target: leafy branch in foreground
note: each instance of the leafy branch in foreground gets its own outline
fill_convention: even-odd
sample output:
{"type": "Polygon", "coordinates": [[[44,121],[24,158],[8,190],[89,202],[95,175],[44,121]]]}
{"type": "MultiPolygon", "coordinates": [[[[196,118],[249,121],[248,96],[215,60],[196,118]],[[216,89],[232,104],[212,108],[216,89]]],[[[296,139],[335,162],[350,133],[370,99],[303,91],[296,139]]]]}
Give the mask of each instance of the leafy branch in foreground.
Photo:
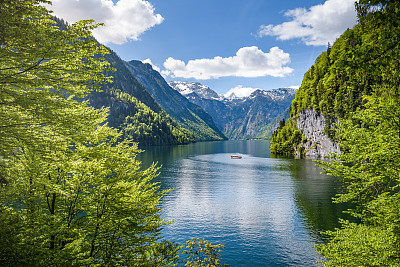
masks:
{"type": "Polygon", "coordinates": [[[175,243],[163,239],[160,235],[161,226],[169,223],[160,218],[159,201],[167,191],[159,191],[159,186],[151,181],[158,174],[155,165],[143,171],[135,157],[139,151],[136,144],[127,140],[119,142],[121,134],[106,125],[107,109],[96,110],[76,100],[110,79],[102,74],[108,69],[108,63],[101,58],[108,51],[94,41],[90,33],[96,26],[90,21],[81,21],[61,31],[55,24],[46,8],[40,4],[50,2],[39,0],[3,0],[0,7],[0,204],[0,265],[5,266],[160,266],[176,266],[178,247],[175,243]]]}
{"type": "Polygon", "coordinates": [[[400,265],[400,164],[398,160],[400,156],[400,117],[399,98],[383,99],[369,96],[366,109],[358,112],[353,118],[356,123],[350,120],[341,122],[340,133],[342,137],[342,146],[346,148],[346,152],[337,157],[337,160],[330,162],[319,162],[328,175],[341,177],[346,190],[335,198],[335,202],[351,202],[356,204],[356,208],[349,211],[351,215],[361,220],[360,224],[342,222],[342,228],[328,233],[331,238],[330,243],[318,247],[318,251],[330,260],[325,266],[343,265],[352,266],[394,266],[400,265]]]}
{"type": "Polygon", "coordinates": [[[192,238],[186,242],[186,249],[181,252],[187,255],[187,259],[184,260],[185,266],[194,267],[211,267],[224,266],[228,266],[228,265],[220,263],[220,259],[221,257],[220,252],[226,246],[219,244],[215,245],[203,239],[196,238],[192,238]]]}

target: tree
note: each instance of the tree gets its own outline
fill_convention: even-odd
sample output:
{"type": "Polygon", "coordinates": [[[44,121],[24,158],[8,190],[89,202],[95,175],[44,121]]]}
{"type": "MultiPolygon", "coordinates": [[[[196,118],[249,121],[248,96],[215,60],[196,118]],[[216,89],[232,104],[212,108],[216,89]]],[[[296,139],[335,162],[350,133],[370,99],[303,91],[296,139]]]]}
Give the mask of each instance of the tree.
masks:
{"type": "Polygon", "coordinates": [[[109,266],[176,266],[179,247],[174,243],[163,239],[159,233],[162,226],[168,223],[160,218],[159,201],[165,193],[152,180],[157,174],[157,168],[153,166],[141,171],[140,164],[135,158],[139,151],[135,143],[128,140],[120,142],[121,134],[106,125],[107,109],[96,110],[78,99],[110,79],[101,73],[109,68],[101,56],[108,51],[94,41],[90,32],[97,26],[90,21],[81,21],[60,31],[46,8],[40,4],[51,2],[43,0],[3,0],[0,5],[0,196],[0,266],[86,266],[90,265],[109,266]]]}
{"type": "Polygon", "coordinates": [[[346,190],[336,198],[336,202],[351,202],[356,204],[356,208],[350,211],[353,216],[361,220],[360,224],[344,222],[342,228],[328,233],[331,237],[331,242],[318,248],[319,252],[330,260],[326,265],[367,266],[394,266],[400,264],[400,249],[399,245],[400,239],[400,164],[398,160],[400,153],[400,116],[399,99],[375,97],[369,97],[365,108],[354,115],[353,120],[341,121],[339,130],[342,142],[342,146],[346,150],[332,162],[320,162],[327,173],[334,176],[341,177],[346,190]]]}
{"type": "Polygon", "coordinates": [[[362,45],[353,50],[347,51],[354,60],[341,62],[343,67],[362,70],[366,74],[374,77],[372,96],[364,97],[364,105],[349,116],[347,120],[341,120],[338,132],[341,142],[342,154],[335,156],[332,162],[319,162],[327,174],[343,178],[344,191],[336,197],[335,202],[352,202],[356,207],[348,211],[361,223],[351,223],[347,221],[342,221],[342,228],[326,233],[330,236],[330,242],[316,249],[329,260],[323,264],[329,266],[400,266],[400,164],[399,160],[400,152],[400,81],[398,72],[400,40],[400,30],[398,22],[400,7],[399,1],[359,1],[357,8],[361,27],[365,30],[362,45]]]}
{"type": "Polygon", "coordinates": [[[186,249],[181,252],[188,255],[184,261],[186,266],[191,267],[208,267],[229,266],[220,262],[220,257],[221,257],[220,253],[224,246],[220,244],[215,245],[203,239],[196,238],[192,238],[186,242],[186,249]]]}
{"type": "Polygon", "coordinates": [[[34,132],[42,125],[50,125],[58,129],[59,133],[65,132],[78,121],[77,114],[71,115],[63,111],[72,104],[64,96],[81,97],[102,83],[110,81],[110,77],[105,77],[101,72],[108,69],[108,63],[101,58],[107,51],[103,46],[99,46],[91,36],[91,30],[98,26],[89,21],[81,21],[71,26],[65,32],[58,29],[54,20],[52,20],[46,8],[39,5],[50,1],[40,0],[3,0],[0,6],[0,95],[1,102],[0,109],[0,136],[2,140],[0,147],[0,155],[6,155],[21,142],[30,143],[36,143],[40,141],[34,132]]]}

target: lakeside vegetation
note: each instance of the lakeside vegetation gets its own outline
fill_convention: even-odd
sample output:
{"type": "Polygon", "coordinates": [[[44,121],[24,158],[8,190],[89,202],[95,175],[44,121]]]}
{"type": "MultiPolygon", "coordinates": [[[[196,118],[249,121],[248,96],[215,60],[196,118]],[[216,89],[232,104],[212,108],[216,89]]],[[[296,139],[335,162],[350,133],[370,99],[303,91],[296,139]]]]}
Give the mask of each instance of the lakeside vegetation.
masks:
{"type": "MultiPolygon", "coordinates": [[[[106,122],[112,108],[95,109],[89,106],[87,101],[78,101],[112,79],[104,73],[112,71],[104,56],[109,52],[92,39],[91,32],[97,25],[90,21],[82,21],[60,30],[41,3],[49,2],[42,0],[4,0],[0,6],[0,102],[0,266],[86,266],[90,265],[109,266],[175,266],[180,262],[179,255],[182,246],[161,236],[160,231],[168,222],[161,219],[159,204],[166,191],[159,191],[159,185],[153,182],[159,170],[154,165],[143,171],[137,158],[137,144],[128,138],[145,142],[190,142],[193,136],[168,119],[115,88],[109,92],[109,97],[138,111],[123,118],[115,118],[122,127],[122,132],[108,126],[106,122]]],[[[318,162],[327,174],[343,178],[344,190],[334,201],[355,203],[357,207],[348,211],[361,222],[357,224],[343,221],[340,229],[329,232],[330,242],[317,248],[326,258],[325,266],[396,266],[400,265],[400,107],[400,49],[399,3],[392,1],[372,1],[360,0],[357,7],[360,22],[353,30],[349,30],[326,52],[318,58],[314,69],[306,75],[299,96],[292,104],[292,115],[310,107],[327,116],[340,117],[340,127],[329,133],[340,142],[343,153],[329,162],[318,162]]],[[[187,266],[220,266],[219,253],[223,246],[211,244],[201,239],[191,239],[184,253],[190,254],[185,262],[187,266]]],[[[275,150],[292,153],[303,137],[291,118],[287,123],[282,122],[272,142],[282,145],[275,150]]]]}
{"type": "Polygon", "coordinates": [[[342,228],[326,233],[330,239],[329,243],[317,247],[318,251],[328,260],[323,262],[324,266],[400,266],[400,207],[400,168],[399,164],[400,144],[400,73],[400,29],[399,25],[400,5],[398,1],[375,1],[361,0],[356,3],[359,23],[352,29],[347,30],[336,42],[317,58],[316,62],[307,72],[292,104],[291,117],[286,123],[281,125],[274,135],[271,142],[271,151],[283,154],[292,154],[298,151],[304,141],[295,124],[297,115],[307,108],[323,114],[328,118],[337,117],[341,123],[335,129],[328,123],[324,132],[332,139],[339,141],[342,153],[334,156],[330,161],[318,161],[327,174],[343,179],[343,192],[337,195],[334,201],[339,203],[344,202],[354,203],[356,207],[348,212],[362,223],[353,223],[342,221],[342,228]]]}
{"type": "MultiPolygon", "coordinates": [[[[106,122],[109,113],[107,108],[95,109],[82,99],[102,85],[111,82],[111,76],[106,76],[112,69],[104,57],[109,51],[94,40],[90,32],[99,25],[90,20],[82,21],[60,29],[43,4],[51,1],[39,0],[4,0],[0,6],[0,154],[0,266],[175,266],[180,262],[189,263],[199,259],[196,255],[186,259],[179,259],[180,245],[161,236],[160,231],[163,226],[171,223],[160,218],[160,202],[166,191],[159,191],[159,185],[152,181],[158,174],[158,167],[153,165],[143,171],[136,156],[139,151],[135,142],[124,137],[129,131],[122,133],[108,126],[106,122]]],[[[136,120],[126,121],[127,127],[143,123],[166,130],[177,131],[171,125],[160,119],[138,102],[115,90],[113,97],[136,106],[141,115],[136,120]]],[[[192,240],[187,248],[214,253],[210,258],[215,266],[220,266],[218,256],[221,246],[192,240]]]]}

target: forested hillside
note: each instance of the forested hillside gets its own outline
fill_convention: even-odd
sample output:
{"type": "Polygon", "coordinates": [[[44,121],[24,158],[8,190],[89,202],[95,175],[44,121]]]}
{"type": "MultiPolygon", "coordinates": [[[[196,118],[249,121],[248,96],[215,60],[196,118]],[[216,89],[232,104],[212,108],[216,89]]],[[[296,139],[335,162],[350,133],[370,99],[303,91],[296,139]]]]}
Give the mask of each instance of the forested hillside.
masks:
{"type": "Polygon", "coordinates": [[[141,145],[160,145],[185,144],[196,141],[192,133],[178,125],[160,106],[144,87],[138,81],[120,58],[112,51],[104,57],[116,71],[105,72],[107,75],[112,76],[112,83],[107,83],[101,87],[102,92],[92,92],[89,96],[90,104],[97,108],[109,107],[109,115],[108,119],[109,125],[118,129],[122,130],[124,138],[128,138],[137,142],[141,145]]]}
{"type": "Polygon", "coordinates": [[[325,233],[329,239],[327,243],[317,247],[318,252],[325,256],[324,266],[400,266],[400,189],[400,71],[400,1],[378,1],[360,0],[355,4],[359,22],[353,29],[348,30],[325,52],[317,60],[313,67],[306,73],[301,87],[292,104],[291,119],[277,131],[273,139],[271,150],[278,153],[288,153],[301,152],[302,145],[308,142],[299,126],[302,120],[307,120],[312,117],[323,117],[326,124],[324,134],[340,143],[341,153],[331,155],[331,161],[318,161],[327,174],[341,178],[343,187],[333,201],[340,203],[352,203],[353,208],[347,212],[356,218],[355,222],[341,221],[341,228],[325,233]],[[336,127],[332,127],[331,123],[333,116],[338,118],[336,127]],[[305,116],[308,112],[311,116],[305,116]]]}
{"type": "Polygon", "coordinates": [[[377,86],[389,81],[399,68],[399,58],[391,55],[395,44],[391,37],[392,33],[387,31],[385,23],[374,28],[366,22],[359,24],[343,33],[332,46],[328,45],[327,51],[322,53],[317,59],[314,65],[307,71],[291,105],[291,118],[284,126],[280,127],[273,136],[271,144],[271,152],[279,154],[303,154],[307,152],[305,147],[308,142],[312,144],[307,146],[317,146],[317,140],[313,142],[307,139],[299,129],[300,119],[306,118],[305,111],[310,108],[314,115],[321,118],[324,125],[322,130],[325,135],[335,142],[338,138],[333,123],[338,118],[347,118],[365,103],[364,97],[372,94],[377,86]],[[374,43],[375,38],[385,39],[392,47],[387,48],[374,43]],[[382,31],[379,37],[377,31],[382,31]]]}
{"type": "Polygon", "coordinates": [[[148,91],[165,111],[184,128],[187,129],[193,133],[197,141],[225,140],[226,138],[220,130],[215,124],[212,117],[204,110],[199,106],[190,102],[184,97],[169,86],[162,76],[158,72],[154,70],[150,64],[142,63],[141,61],[133,60],[125,64],[133,74],[148,91]]]}
{"type": "Polygon", "coordinates": [[[124,138],[128,138],[137,142],[141,145],[160,145],[185,144],[196,141],[192,133],[178,125],[159,105],[149,93],[137,80],[125,65],[124,63],[114,52],[110,51],[110,53],[104,57],[116,71],[105,72],[107,75],[112,76],[112,83],[107,83],[101,87],[102,92],[92,92],[89,96],[90,104],[96,108],[109,107],[109,115],[108,119],[109,125],[118,129],[122,130],[124,138]]]}

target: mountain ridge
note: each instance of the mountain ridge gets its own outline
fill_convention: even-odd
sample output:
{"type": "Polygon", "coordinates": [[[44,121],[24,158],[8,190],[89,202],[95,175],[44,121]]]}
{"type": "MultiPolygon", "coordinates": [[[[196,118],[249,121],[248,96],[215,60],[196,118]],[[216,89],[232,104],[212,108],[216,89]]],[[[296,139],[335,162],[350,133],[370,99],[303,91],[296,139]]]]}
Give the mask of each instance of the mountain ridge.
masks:
{"type": "Polygon", "coordinates": [[[96,108],[109,107],[109,113],[108,120],[109,125],[122,131],[123,137],[131,139],[139,143],[139,145],[161,145],[184,144],[190,143],[195,141],[193,134],[182,127],[167,114],[146,89],[134,76],[131,72],[125,65],[124,61],[114,52],[109,48],[109,54],[105,55],[105,58],[115,70],[104,73],[108,76],[113,76],[113,82],[102,85],[100,91],[91,92],[87,97],[91,106],[96,108]]]}
{"type": "Polygon", "coordinates": [[[133,60],[125,63],[128,68],[147,90],[150,94],[165,111],[184,128],[194,133],[197,141],[227,140],[226,137],[216,125],[213,119],[203,108],[192,102],[171,87],[164,79],[159,72],[153,69],[151,65],[137,60],[133,60]]]}
{"type": "Polygon", "coordinates": [[[284,88],[269,90],[256,89],[247,97],[228,97],[218,94],[208,87],[197,82],[181,82],[173,81],[169,83],[171,87],[180,92],[190,101],[200,106],[209,113],[214,120],[217,126],[231,139],[264,138],[268,138],[279,124],[274,119],[287,110],[294,96],[295,89],[289,88],[284,88]]]}

